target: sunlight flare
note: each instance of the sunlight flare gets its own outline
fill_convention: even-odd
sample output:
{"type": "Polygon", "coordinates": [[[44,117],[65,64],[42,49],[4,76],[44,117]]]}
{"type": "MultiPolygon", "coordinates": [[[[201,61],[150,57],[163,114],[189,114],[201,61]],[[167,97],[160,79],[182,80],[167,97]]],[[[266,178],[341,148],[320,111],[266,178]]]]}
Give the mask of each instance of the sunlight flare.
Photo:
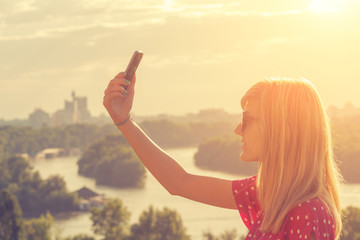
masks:
{"type": "Polygon", "coordinates": [[[328,12],[337,12],[341,11],[341,9],[345,1],[343,0],[313,0],[308,8],[312,11],[317,13],[328,12]]]}

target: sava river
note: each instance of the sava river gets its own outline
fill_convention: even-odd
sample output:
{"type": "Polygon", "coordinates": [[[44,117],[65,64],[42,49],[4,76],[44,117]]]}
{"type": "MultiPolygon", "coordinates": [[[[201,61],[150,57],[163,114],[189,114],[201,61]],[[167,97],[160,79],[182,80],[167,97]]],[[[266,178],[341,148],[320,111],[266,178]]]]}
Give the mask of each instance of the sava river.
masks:
{"type": "MultiPolygon", "coordinates": [[[[56,158],[49,160],[39,160],[32,163],[34,170],[38,170],[44,179],[51,175],[59,175],[63,177],[67,185],[68,191],[75,191],[85,186],[100,194],[104,194],[109,198],[120,198],[131,213],[130,224],[134,223],[138,221],[140,213],[151,205],[161,209],[166,206],[177,211],[181,216],[188,233],[194,240],[202,238],[202,233],[208,230],[217,235],[227,230],[236,229],[238,234],[245,235],[247,231],[237,211],[214,207],[199,203],[179,197],[170,195],[156,180],[150,173],[147,173],[147,178],[145,188],[141,189],[119,189],[96,185],[93,179],[84,177],[77,174],[77,157],[70,157],[66,158],[56,158]]],[[[54,231],[63,237],[72,236],[81,233],[85,233],[92,235],[90,213],[79,213],[68,216],[55,216],[55,222],[54,231]]],[[[193,157],[198,148],[182,148],[180,149],[167,149],[167,152],[175,158],[187,171],[195,174],[212,176],[229,179],[236,179],[247,176],[240,176],[199,169],[194,164],[193,157]]],[[[341,195],[344,208],[349,205],[360,207],[360,184],[346,184],[341,187],[341,195]]]]}

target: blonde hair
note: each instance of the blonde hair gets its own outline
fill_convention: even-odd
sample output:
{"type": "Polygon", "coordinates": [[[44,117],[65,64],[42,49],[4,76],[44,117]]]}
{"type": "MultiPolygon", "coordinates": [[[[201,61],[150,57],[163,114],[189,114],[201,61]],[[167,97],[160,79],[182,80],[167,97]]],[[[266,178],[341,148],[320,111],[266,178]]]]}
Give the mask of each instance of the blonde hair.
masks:
{"type": "Polygon", "coordinates": [[[342,226],[341,219],[341,211],[338,186],[342,179],[334,159],[332,147],[331,131],[327,114],[318,93],[312,84],[303,78],[299,80],[267,80],[259,82],[249,89],[241,100],[242,109],[246,109],[247,102],[255,99],[258,103],[258,112],[264,137],[259,160],[259,169],[257,181],[258,191],[258,200],[264,215],[261,231],[275,233],[279,232],[288,213],[293,207],[302,202],[316,197],[324,203],[334,218],[337,239],[339,237],[342,226]]]}

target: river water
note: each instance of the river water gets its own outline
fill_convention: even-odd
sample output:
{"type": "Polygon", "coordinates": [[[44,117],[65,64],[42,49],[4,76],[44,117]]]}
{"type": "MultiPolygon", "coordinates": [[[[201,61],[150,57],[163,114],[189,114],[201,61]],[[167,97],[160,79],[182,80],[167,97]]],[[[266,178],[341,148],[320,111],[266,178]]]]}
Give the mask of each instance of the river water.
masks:
{"type": "MultiPolygon", "coordinates": [[[[49,160],[39,160],[33,163],[34,170],[38,170],[43,178],[56,174],[63,177],[67,185],[68,191],[75,191],[85,186],[100,194],[104,194],[109,198],[118,198],[122,200],[124,204],[132,214],[130,221],[131,224],[138,221],[140,213],[151,205],[158,208],[168,207],[175,210],[181,215],[188,234],[195,240],[201,238],[204,231],[211,230],[212,233],[217,234],[223,233],[226,230],[236,229],[239,234],[245,235],[247,231],[237,211],[219,208],[199,203],[176,196],[171,196],[156,180],[150,173],[147,173],[147,178],[145,188],[141,189],[119,189],[96,185],[93,179],[84,177],[77,174],[77,157],[70,157],[66,158],[56,158],[49,160]]],[[[91,228],[90,213],[80,213],[69,216],[55,216],[55,232],[63,237],[75,235],[81,233],[85,233],[93,235],[91,228]]],[[[183,148],[179,149],[168,149],[167,152],[171,155],[189,172],[196,174],[231,179],[236,179],[247,176],[240,176],[199,169],[194,164],[193,157],[198,148],[183,148]]],[[[341,187],[341,196],[344,207],[351,205],[353,206],[360,207],[360,184],[346,184],[341,187]]]]}

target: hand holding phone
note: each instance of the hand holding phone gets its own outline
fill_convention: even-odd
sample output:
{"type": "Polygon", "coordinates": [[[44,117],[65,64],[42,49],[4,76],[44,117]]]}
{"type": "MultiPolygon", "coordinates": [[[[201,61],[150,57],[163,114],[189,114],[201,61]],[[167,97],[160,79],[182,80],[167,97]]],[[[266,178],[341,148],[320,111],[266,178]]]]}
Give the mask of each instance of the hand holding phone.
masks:
{"type": "Polygon", "coordinates": [[[143,55],[143,52],[141,51],[135,51],[133,54],[131,59],[126,69],[125,74],[126,72],[125,79],[129,80],[133,80],[132,79],[141,60],[143,55]]]}
{"type": "Polygon", "coordinates": [[[126,69],[125,73],[122,72],[115,76],[110,82],[104,93],[103,104],[116,125],[118,126],[122,125],[130,119],[130,112],[132,108],[133,99],[134,95],[134,91],[126,91],[128,83],[124,81],[124,78],[130,81],[133,79],[136,70],[143,56],[143,52],[139,51],[135,51],[126,69]],[[121,85],[123,89],[119,88],[121,85]]]}

